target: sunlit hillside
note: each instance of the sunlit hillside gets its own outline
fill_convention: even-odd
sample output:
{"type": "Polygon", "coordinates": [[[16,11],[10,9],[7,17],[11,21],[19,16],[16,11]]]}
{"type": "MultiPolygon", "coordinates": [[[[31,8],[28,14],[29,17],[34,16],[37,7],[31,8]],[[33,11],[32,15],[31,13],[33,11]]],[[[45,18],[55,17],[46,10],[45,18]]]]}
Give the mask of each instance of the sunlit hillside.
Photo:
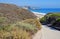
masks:
{"type": "Polygon", "coordinates": [[[31,12],[22,8],[12,4],[6,4],[0,3],[0,39],[32,39],[33,36],[37,31],[41,29],[41,24],[40,24],[38,19],[37,18],[34,14],[34,13],[31,12]]]}

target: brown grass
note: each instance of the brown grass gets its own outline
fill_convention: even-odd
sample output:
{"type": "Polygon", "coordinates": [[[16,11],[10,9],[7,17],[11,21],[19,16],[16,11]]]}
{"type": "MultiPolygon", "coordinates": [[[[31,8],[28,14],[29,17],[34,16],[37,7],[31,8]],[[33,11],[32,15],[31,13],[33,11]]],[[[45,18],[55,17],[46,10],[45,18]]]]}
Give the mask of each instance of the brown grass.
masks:
{"type": "Polygon", "coordinates": [[[34,27],[37,27],[40,31],[41,27],[41,24],[38,19],[27,19],[21,22],[28,23],[34,25],[36,26],[34,27]]]}
{"type": "Polygon", "coordinates": [[[4,30],[0,30],[0,39],[31,39],[31,37],[30,33],[29,33],[25,30],[20,29],[16,27],[12,27],[14,28],[10,31],[4,30]]]}

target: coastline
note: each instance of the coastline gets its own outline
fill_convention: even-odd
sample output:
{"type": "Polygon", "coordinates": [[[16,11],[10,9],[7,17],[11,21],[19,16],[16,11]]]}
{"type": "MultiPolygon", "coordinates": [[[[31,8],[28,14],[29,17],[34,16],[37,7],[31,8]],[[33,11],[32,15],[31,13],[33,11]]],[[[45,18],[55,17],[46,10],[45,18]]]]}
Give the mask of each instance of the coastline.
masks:
{"type": "Polygon", "coordinates": [[[36,18],[41,18],[45,16],[47,14],[45,13],[36,12],[32,11],[32,13],[33,13],[38,17],[36,18]]]}

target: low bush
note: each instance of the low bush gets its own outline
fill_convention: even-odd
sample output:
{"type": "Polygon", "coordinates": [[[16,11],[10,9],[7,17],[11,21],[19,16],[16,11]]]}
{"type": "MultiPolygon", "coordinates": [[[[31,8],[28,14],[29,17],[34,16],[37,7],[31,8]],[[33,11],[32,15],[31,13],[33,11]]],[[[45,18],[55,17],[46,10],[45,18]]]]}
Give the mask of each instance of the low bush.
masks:
{"type": "Polygon", "coordinates": [[[48,13],[48,14],[44,16],[44,17],[40,19],[40,21],[43,25],[43,22],[45,24],[49,24],[54,23],[59,17],[60,19],[60,13],[48,13]]]}

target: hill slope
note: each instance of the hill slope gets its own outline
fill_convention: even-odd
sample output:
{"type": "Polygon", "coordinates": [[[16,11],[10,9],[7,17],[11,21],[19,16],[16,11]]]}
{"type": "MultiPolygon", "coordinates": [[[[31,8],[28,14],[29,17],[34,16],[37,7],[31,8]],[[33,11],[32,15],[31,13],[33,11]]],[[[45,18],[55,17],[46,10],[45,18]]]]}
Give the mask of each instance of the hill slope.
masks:
{"type": "Polygon", "coordinates": [[[12,4],[6,4],[0,3],[0,36],[1,38],[0,39],[32,39],[32,37],[37,31],[41,29],[41,23],[40,25],[39,20],[35,19],[37,18],[34,13],[31,12],[25,9],[24,9],[12,4]]]}
{"type": "Polygon", "coordinates": [[[33,13],[29,11],[24,9],[12,4],[6,4],[0,3],[0,17],[4,17],[8,19],[7,20],[6,22],[9,21],[10,22],[14,22],[18,20],[19,21],[27,19],[31,19],[29,18],[33,19],[37,17],[33,14],[33,13]]]}

